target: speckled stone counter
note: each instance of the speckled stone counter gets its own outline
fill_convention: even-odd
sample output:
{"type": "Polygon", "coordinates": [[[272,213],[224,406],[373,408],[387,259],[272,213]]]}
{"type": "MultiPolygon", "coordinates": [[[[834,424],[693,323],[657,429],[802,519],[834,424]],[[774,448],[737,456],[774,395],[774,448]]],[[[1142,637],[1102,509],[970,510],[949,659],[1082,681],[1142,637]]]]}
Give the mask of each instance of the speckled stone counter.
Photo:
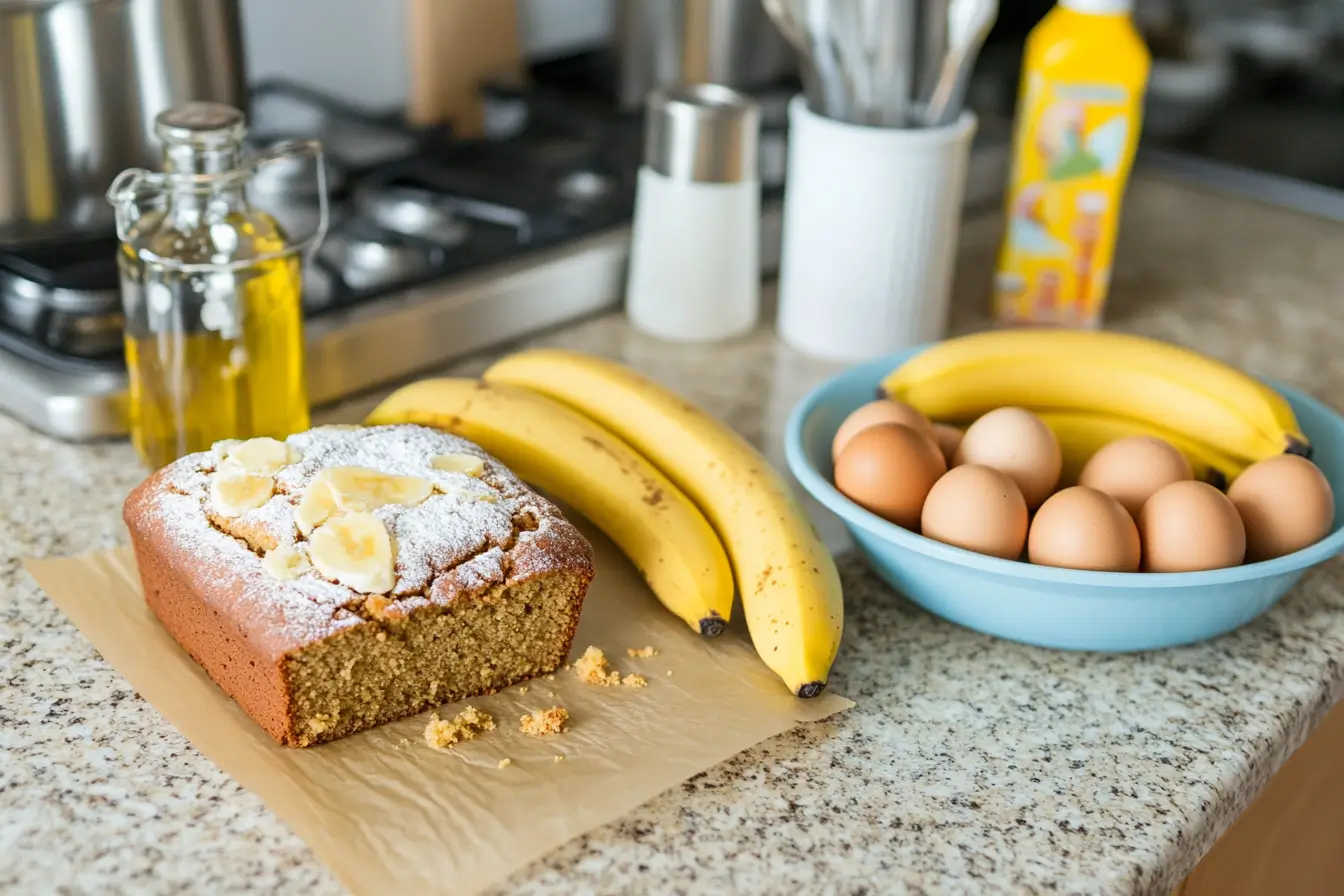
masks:
{"type": "MultiPolygon", "coordinates": [[[[505,892],[1166,893],[1194,864],[1340,695],[1344,682],[1344,568],[1333,562],[1315,571],[1268,617],[1209,644],[1142,655],[1106,656],[1053,652],[993,640],[930,617],[882,585],[852,556],[843,557],[847,628],[832,687],[859,702],[852,711],[764,743],[556,852],[509,881],[505,892]]],[[[340,886],[270,811],[201,756],[114,672],[22,572],[18,557],[76,553],[123,541],[118,505],[142,474],[127,444],[69,447],[0,419],[0,892],[340,892],[340,886]]],[[[1114,285],[1112,325],[1185,343],[1260,373],[1294,383],[1337,407],[1343,383],[1344,227],[1162,182],[1144,179],[1131,194],[1114,285]]],[[[672,347],[639,337],[614,314],[536,340],[616,357],[676,387],[780,458],[779,441],[787,411],[807,387],[835,369],[792,354],[764,330],[728,346],[672,347]]],[[[998,221],[982,218],[965,229],[954,325],[960,331],[984,326],[983,306],[997,239],[998,221]]],[[[371,400],[331,410],[330,419],[355,419],[371,400]]],[[[481,356],[452,369],[475,374],[490,361],[481,356]]]]}

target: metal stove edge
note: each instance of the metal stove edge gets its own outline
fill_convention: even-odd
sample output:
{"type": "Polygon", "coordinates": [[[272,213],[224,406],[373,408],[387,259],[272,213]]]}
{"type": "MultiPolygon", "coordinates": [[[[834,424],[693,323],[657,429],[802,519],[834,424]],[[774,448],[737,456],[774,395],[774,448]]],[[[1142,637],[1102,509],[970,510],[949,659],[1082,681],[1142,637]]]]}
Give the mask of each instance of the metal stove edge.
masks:
{"type": "MultiPolygon", "coordinates": [[[[443,283],[423,286],[310,321],[305,328],[310,399],[315,408],[410,376],[421,370],[620,306],[631,235],[628,225],[443,283]]],[[[124,436],[126,377],[121,371],[77,375],[55,372],[8,353],[0,352],[0,385],[7,393],[0,405],[15,418],[52,437],[75,442],[124,436]]],[[[1006,178],[1008,154],[1006,143],[976,146],[968,169],[966,207],[977,207],[999,196],[1006,178]]],[[[777,271],[782,223],[781,203],[771,202],[763,205],[760,238],[763,275],[777,271]]]]}

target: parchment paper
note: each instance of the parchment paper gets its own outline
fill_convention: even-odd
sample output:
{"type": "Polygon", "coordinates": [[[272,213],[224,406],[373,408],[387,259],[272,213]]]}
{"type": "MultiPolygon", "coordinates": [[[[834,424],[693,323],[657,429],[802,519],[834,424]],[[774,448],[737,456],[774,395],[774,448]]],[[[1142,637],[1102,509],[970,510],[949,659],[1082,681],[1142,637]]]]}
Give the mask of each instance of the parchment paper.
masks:
{"type": "MultiPolygon", "coordinates": [[[[488,697],[465,701],[492,714],[498,728],[445,752],[432,749],[422,739],[429,713],[312,749],[279,747],[236,706],[168,635],[144,602],[132,553],[126,548],[65,559],[26,561],[25,566],[46,592],[113,666],[202,752],[263,799],[355,893],[422,892],[477,893],[574,837],[621,816],[666,789],[801,721],[815,721],[854,705],[836,694],[803,701],[793,697],[755,655],[738,621],[719,639],[704,640],[664,609],[611,542],[570,514],[595,546],[598,572],[585,602],[571,660],[591,644],[603,648],[615,670],[644,674],[647,689],[584,685],[570,669],[488,697]],[[522,713],[561,704],[571,715],[569,732],[545,738],[525,737],[518,729],[522,713]],[[654,646],[659,655],[645,659],[629,658],[626,649],[654,646]]],[[[441,718],[452,718],[460,703],[439,708],[441,718]]]]}

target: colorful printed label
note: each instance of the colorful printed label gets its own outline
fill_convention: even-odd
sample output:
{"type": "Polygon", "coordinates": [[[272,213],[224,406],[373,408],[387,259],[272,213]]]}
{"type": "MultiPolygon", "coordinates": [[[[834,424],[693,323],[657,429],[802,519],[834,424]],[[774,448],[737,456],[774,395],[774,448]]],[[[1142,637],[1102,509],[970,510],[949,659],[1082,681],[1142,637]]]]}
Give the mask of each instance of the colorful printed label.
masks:
{"type": "Polygon", "coordinates": [[[1033,73],[1025,86],[1007,207],[1007,231],[995,283],[995,314],[1001,323],[1088,326],[1099,322],[1108,287],[1121,197],[1132,162],[1138,132],[1138,95],[1125,86],[1103,83],[1059,83],[1033,73]]]}

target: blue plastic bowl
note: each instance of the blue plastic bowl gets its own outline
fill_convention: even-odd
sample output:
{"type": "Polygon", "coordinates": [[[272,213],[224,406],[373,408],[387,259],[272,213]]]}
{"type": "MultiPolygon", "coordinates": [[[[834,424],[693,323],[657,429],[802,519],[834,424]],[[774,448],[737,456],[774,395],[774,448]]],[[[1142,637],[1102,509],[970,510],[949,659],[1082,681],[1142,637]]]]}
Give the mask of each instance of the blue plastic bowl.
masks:
{"type": "Polygon", "coordinates": [[[985,633],[1040,646],[1075,650],[1136,651],[1191,643],[1229,632],[1265,612],[1293,587],[1307,569],[1336,555],[1344,546],[1344,419],[1318,402],[1293,389],[1273,384],[1289,401],[1313,447],[1313,457],[1340,499],[1330,534],[1316,545],[1274,560],[1206,572],[1153,574],[1092,572],[1045,567],[991,557],[937,542],[889,523],[847,499],[832,484],[831,445],[835,431],[848,414],[874,397],[881,378],[926,347],[921,346],[852,368],[821,384],[799,403],[788,421],[785,448],[790,468],[806,490],[842,519],[857,545],[879,575],[908,598],[938,616],[985,633]]]}

